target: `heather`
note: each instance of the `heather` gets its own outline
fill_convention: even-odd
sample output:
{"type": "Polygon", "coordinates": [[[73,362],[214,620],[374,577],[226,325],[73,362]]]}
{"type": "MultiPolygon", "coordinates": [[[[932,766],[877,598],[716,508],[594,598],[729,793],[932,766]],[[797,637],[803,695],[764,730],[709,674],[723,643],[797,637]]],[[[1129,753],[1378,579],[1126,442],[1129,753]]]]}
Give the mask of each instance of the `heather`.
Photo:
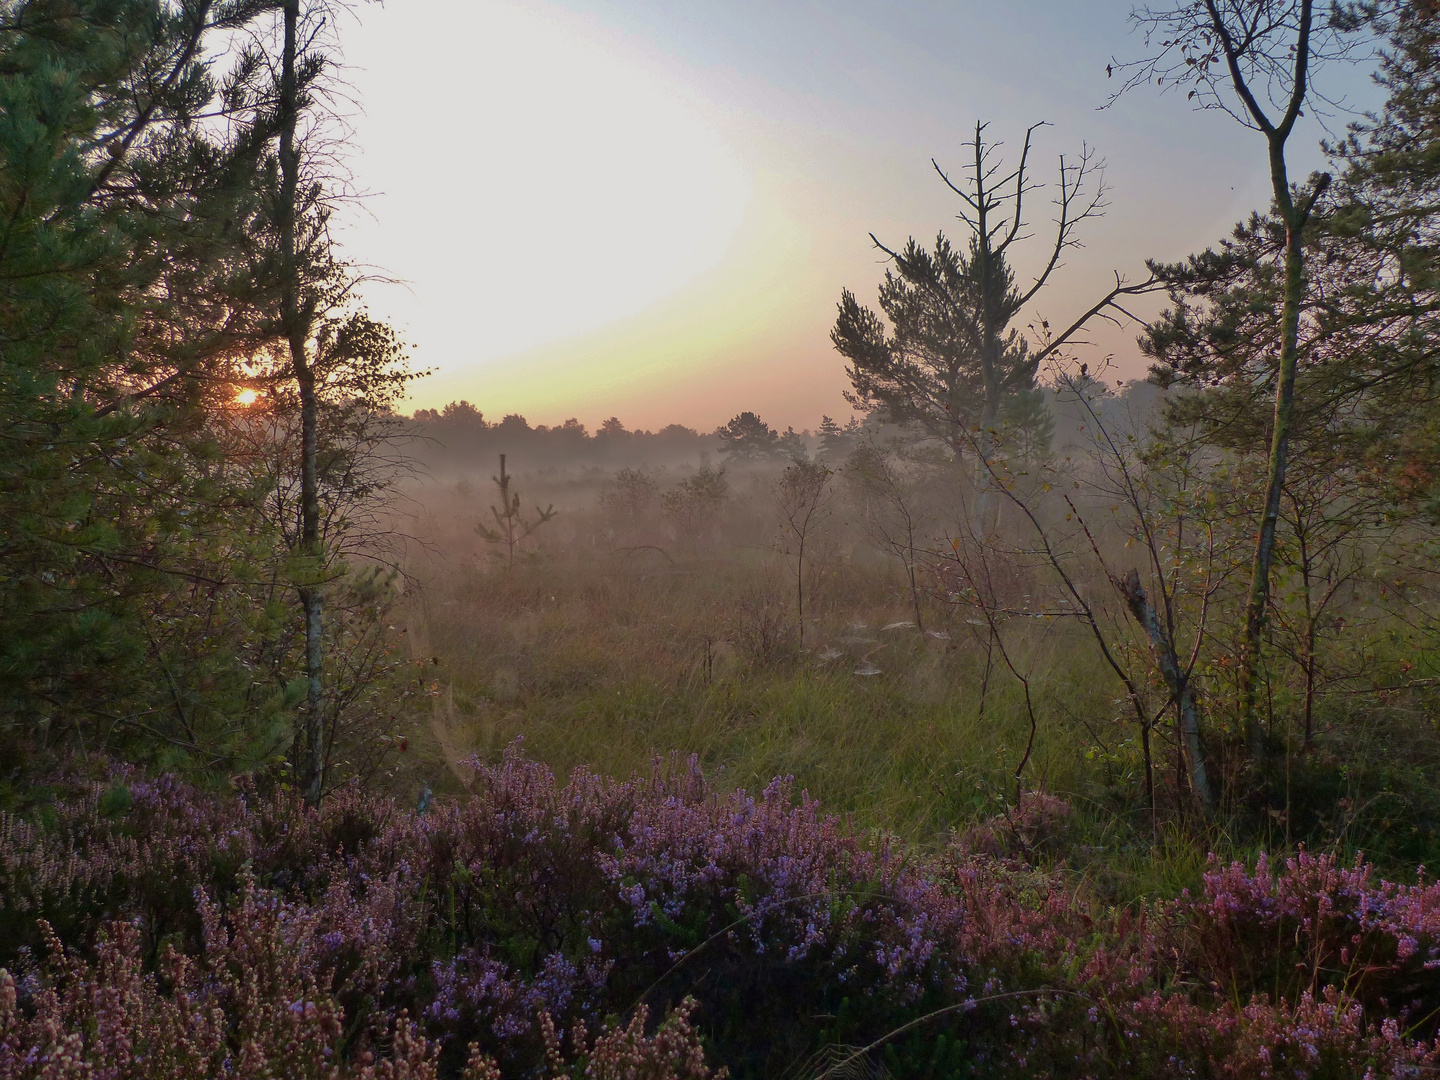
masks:
{"type": "MultiPolygon", "coordinates": [[[[854,238],[879,263],[825,268],[825,302],[779,350],[758,332],[772,316],[707,301],[703,327],[657,298],[603,322],[635,366],[557,376],[550,401],[502,400],[551,367],[547,352],[488,357],[471,370],[479,403],[410,398],[432,358],[365,306],[378,271],[341,247],[354,194],[344,58],[352,22],[330,0],[0,0],[0,1078],[1406,1077],[1440,1068],[1440,4],[1415,0],[1178,2],[1132,13],[1142,55],[1111,58],[1116,122],[1143,87],[1228,116],[1268,139],[1271,200],[1212,247],[1175,263],[1132,252],[1130,269],[1062,287],[1060,274],[1112,204],[1103,161],[1085,133],[968,118],[930,161],[957,216],[904,225],[877,205],[854,238]],[[1290,138],[1339,100],[1319,84],[1322,68],[1368,65],[1384,107],[1337,122],[1303,181],[1290,138]],[[832,319],[833,386],[823,401],[801,338],[832,319]],[[640,327],[659,312],[690,355],[640,327]],[[1139,352],[1107,355],[1107,319],[1139,352]]],[[[722,261],[800,241],[830,196],[777,216],[761,211],[792,171],[770,160],[722,261]]],[[[489,252],[490,280],[574,313],[581,232],[545,249],[549,277],[489,252]]],[[[475,343],[572,332],[521,308],[467,311],[475,343]]],[[[447,96],[475,111],[566,106],[563,92],[447,96]]],[[[784,257],[745,296],[811,303],[784,257]]],[[[534,165],[531,156],[472,137],[485,180],[534,165]]],[[[691,297],[743,278],[725,263],[671,284],[691,297]]],[[[589,193],[601,155],[556,181],[589,193]]],[[[824,182],[844,198],[881,198],[884,185],[824,182]]],[[[595,31],[626,5],[590,0],[595,31]]],[[[484,195],[453,202],[457,214],[489,214],[484,195]]]]}
{"type": "Polygon", "coordinates": [[[473,763],[470,792],[418,812],[352,788],[311,810],[287,790],[209,795],[174,780],[119,773],[102,782],[72,783],[50,803],[4,819],[0,851],[0,1077],[101,1076],[374,1077],[595,1075],[673,1077],[841,1074],[859,1063],[913,1076],[1412,1076],[1430,1070],[1440,989],[1440,886],[1383,882],[1365,865],[1302,852],[1280,865],[1213,862],[1194,896],[1115,908],[1026,861],[1024,853],[1069,810],[1054,797],[1030,795],[1011,813],[926,854],[883,835],[857,836],[782,779],[757,794],[717,789],[675,759],[624,782],[579,770],[563,783],[514,748],[495,764],[473,763]]]}

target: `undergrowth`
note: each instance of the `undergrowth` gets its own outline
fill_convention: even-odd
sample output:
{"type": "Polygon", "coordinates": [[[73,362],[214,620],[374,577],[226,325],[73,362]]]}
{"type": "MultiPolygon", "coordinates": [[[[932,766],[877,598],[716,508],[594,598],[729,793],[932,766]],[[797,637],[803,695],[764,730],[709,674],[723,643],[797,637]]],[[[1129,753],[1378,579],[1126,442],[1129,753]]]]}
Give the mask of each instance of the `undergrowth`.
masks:
{"type": "Polygon", "coordinates": [[[512,748],[495,765],[473,764],[471,793],[417,812],[351,789],[313,811],[286,790],[218,796],[120,769],[101,782],[56,781],[53,801],[0,824],[0,1077],[411,1077],[705,1077],[721,1067],[738,1077],[853,1075],[857,1068],[924,1077],[1407,1077],[1431,1071],[1440,1059],[1440,886],[1388,884],[1368,866],[1302,852],[1282,864],[1208,861],[1195,890],[1168,901],[1114,905],[1039,861],[1065,849],[1076,816],[1066,800],[1036,792],[929,853],[883,835],[857,836],[782,779],[757,794],[711,786],[691,762],[620,783],[580,769],[565,785],[512,748]]]}

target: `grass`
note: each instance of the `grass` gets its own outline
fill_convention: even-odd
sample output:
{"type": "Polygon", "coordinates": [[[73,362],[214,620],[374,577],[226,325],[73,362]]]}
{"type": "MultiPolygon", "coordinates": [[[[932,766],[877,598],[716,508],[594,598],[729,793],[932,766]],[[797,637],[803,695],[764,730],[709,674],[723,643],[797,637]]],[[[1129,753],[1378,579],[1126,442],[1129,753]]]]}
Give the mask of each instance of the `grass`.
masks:
{"type": "MultiPolygon", "coordinates": [[[[795,616],[794,565],[776,550],[764,483],[742,484],[716,529],[687,543],[665,533],[658,522],[608,522],[592,509],[597,489],[558,475],[521,482],[526,502],[557,502],[563,513],[509,572],[470,530],[484,499],[462,489],[433,487],[423,495],[433,556],[416,567],[423,588],[411,601],[410,631],[416,652],[436,658],[441,689],[434,727],[442,750],[421,758],[437,790],[460,785],[463,769],[442,784],[444,766],[474,753],[493,760],[514,740],[562,775],[579,766],[618,776],[649,772],[656,757],[693,754],[715,782],[754,790],[784,775],[856,829],[890,832],[922,846],[936,846],[1015,803],[1017,769],[1032,729],[1018,681],[986,647],[988,632],[970,609],[927,598],[919,629],[901,566],[877,554],[850,525],[838,525],[808,575],[803,649],[795,616]]],[[[1440,804],[1424,777],[1440,750],[1435,727],[1410,699],[1408,711],[1356,701],[1369,710],[1359,724],[1349,698],[1326,701],[1325,737],[1308,757],[1285,752],[1287,767],[1261,794],[1230,804],[1211,822],[1173,818],[1155,827],[1147,814],[1136,730],[1122,689],[1079,622],[1013,618],[1002,627],[1012,661],[1030,680],[1036,730],[1022,784],[1066,798],[1076,810],[1057,857],[1083,887],[1119,902],[1196,887],[1210,851],[1244,857],[1304,840],[1409,866],[1436,856],[1440,804]]],[[[1178,787],[1173,750],[1157,732],[1157,789],[1173,808],[1178,787]]],[[[1211,713],[1210,726],[1218,768],[1228,745],[1223,716],[1211,713]]]]}
{"type": "MultiPolygon", "coordinates": [[[[440,663],[448,739],[488,756],[522,736],[528,752],[563,772],[582,765],[621,776],[648,770],[655,756],[696,754],[707,772],[750,787],[787,774],[835,813],[916,839],[931,839],[994,810],[996,795],[1014,791],[1013,774],[1030,732],[1018,686],[994,658],[987,685],[983,635],[957,611],[926,610],[926,629],[884,626],[914,620],[899,568],[873,556],[830,561],[811,587],[804,649],[799,649],[793,596],[778,554],[743,547],[671,558],[648,549],[614,555],[580,550],[562,541],[508,573],[478,560],[432,566],[414,622],[440,663]],[[867,660],[881,672],[870,677],[853,673],[867,660]]],[[[1086,734],[1068,714],[1113,712],[1114,692],[1080,648],[1064,648],[1069,666],[1046,665],[1034,685],[1042,720],[1024,782],[1072,796],[1094,789],[1094,761],[1085,759],[1086,734]]],[[[1033,646],[1051,648],[1074,630],[1051,628],[1033,646]]]]}

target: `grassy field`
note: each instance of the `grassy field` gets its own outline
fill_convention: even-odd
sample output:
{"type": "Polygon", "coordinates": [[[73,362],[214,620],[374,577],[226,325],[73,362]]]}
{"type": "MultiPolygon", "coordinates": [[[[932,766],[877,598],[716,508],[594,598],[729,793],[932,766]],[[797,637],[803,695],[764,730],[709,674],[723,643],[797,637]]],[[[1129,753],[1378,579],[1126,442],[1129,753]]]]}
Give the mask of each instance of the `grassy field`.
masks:
{"type": "MultiPolygon", "coordinates": [[[[561,514],[526,543],[512,567],[473,530],[491,501],[479,480],[432,484],[420,493],[417,524],[430,546],[415,566],[420,588],[409,597],[411,650],[431,659],[436,680],[434,731],[442,750],[422,759],[436,790],[457,786],[462,770],[442,779],[446,765],[475,754],[492,761],[514,740],[562,776],[579,766],[618,776],[648,772],[658,757],[693,755],[717,784],[754,789],[785,775],[858,830],[883,830],[934,847],[1015,805],[1019,783],[1060,796],[1075,808],[1054,861],[1117,901],[1194,886],[1209,850],[1242,856],[1308,841],[1344,850],[1362,849],[1412,868],[1432,846],[1439,813],[1424,776],[1440,758],[1440,744],[1422,698],[1374,703],[1342,695],[1324,699],[1317,750],[1286,755],[1268,802],[1229,805],[1208,822],[1171,813],[1157,828],[1147,813],[1137,736],[1121,684],[1103,662],[1088,631],[1077,620],[1012,618],[1003,629],[1011,664],[1029,680],[1030,704],[972,608],[926,588],[918,610],[901,563],[870,542],[842,498],[805,572],[806,614],[803,642],[796,613],[796,562],[784,554],[771,494],[773,473],[734,474],[725,510],[703,537],[681,537],[653,510],[618,522],[600,501],[611,475],[594,471],[520,476],[525,505],[555,503],[561,514]],[[1364,724],[1353,723],[1356,708],[1370,709],[1364,724]]],[[[1166,731],[1156,730],[1156,782],[1161,801],[1172,808],[1184,802],[1166,731]]],[[[1231,736],[1217,713],[1209,729],[1219,768],[1231,736]]],[[[1271,699],[1293,712],[1292,695],[1281,685],[1271,699]]]]}
{"type": "MultiPolygon", "coordinates": [[[[693,754],[717,784],[757,788],[783,775],[860,829],[881,828],[923,843],[936,843],[1012,801],[1031,728],[1017,682],[986,649],[987,632],[960,609],[925,600],[920,629],[904,571],[839,525],[806,580],[807,614],[803,646],[798,632],[793,562],[782,557],[768,515],[766,479],[740,482],[723,530],[711,543],[687,548],[661,532],[609,539],[594,505],[601,485],[559,477],[529,480],[542,505],[554,499],[563,513],[510,570],[472,533],[487,494],[479,485],[438,485],[424,494],[432,548],[411,608],[412,647],[438,660],[437,728],[449,759],[496,756],[515,739],[562,775],[580,765],[619,776],[648,771],[657,756],[693,754]]],[[[1019,654],[1046,657],[1031,682],[1039,723],[1024,774],[1025,784],[1103,807],[1106,820],[1123,813],[1135,783],[1124,747],[1100,761],[1082,722],[1115,714],[1116,688],[1095,665],[1073,625],[1029,628],[1019,654]]]]}

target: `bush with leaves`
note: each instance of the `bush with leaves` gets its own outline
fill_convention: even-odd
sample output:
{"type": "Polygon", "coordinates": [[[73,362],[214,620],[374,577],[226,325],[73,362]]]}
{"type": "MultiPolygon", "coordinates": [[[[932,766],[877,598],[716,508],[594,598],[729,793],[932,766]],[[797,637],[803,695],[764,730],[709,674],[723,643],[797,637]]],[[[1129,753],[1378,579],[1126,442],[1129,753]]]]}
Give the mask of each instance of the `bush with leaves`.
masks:
{"type": "Polygon", "coordinates": [[[673,529],[677,540],[692,547],[712,538],[719,519],[719,514],[729,497],[729,484],[723,466],[717,469],[706,463],[687,478],[661,496],[661,505],[665,517],[673,529]]]}
{"type": "Polygon", "coordinates": [[[704,1076],[694,1016],[703,1024],[705,1056],[741,1076],[770,1076],[809,1061],[888,1063],[893,1072],[986,1076],[1274,1076],[1408,1076],[1439,1061],[1432,1039],[1440,1002],[1440,885],[1378,882],[1369,868],[1302,854],[1282,867],[1213,866],[1198,896],[1118,912],[1085,901],[1066,880],[1026,865],[1066,817],[1063,803],[1038,794],[973,837],[1000,858],[961,848],[925,855],[883,838],[864,844],[778,780],[759,795],[714,793],[696,772],[673,766],[621,784],[579,771],[566,785],[511,751],[498,765],[477,766],[472,797],[417,813],[347,790],[312,811],[287,791],[209,797],[183,785],[119,772],[106,783],[72,783],[26,817],[0,819],[0,1022],[0,1078],[84,1074],[90,1067],[140,1077],[185,1075],[410,1076],[578,1075],[704,1076]],[[653,1035],[644,1035],[646,1009],[673,1012],[653,1035]]]}

